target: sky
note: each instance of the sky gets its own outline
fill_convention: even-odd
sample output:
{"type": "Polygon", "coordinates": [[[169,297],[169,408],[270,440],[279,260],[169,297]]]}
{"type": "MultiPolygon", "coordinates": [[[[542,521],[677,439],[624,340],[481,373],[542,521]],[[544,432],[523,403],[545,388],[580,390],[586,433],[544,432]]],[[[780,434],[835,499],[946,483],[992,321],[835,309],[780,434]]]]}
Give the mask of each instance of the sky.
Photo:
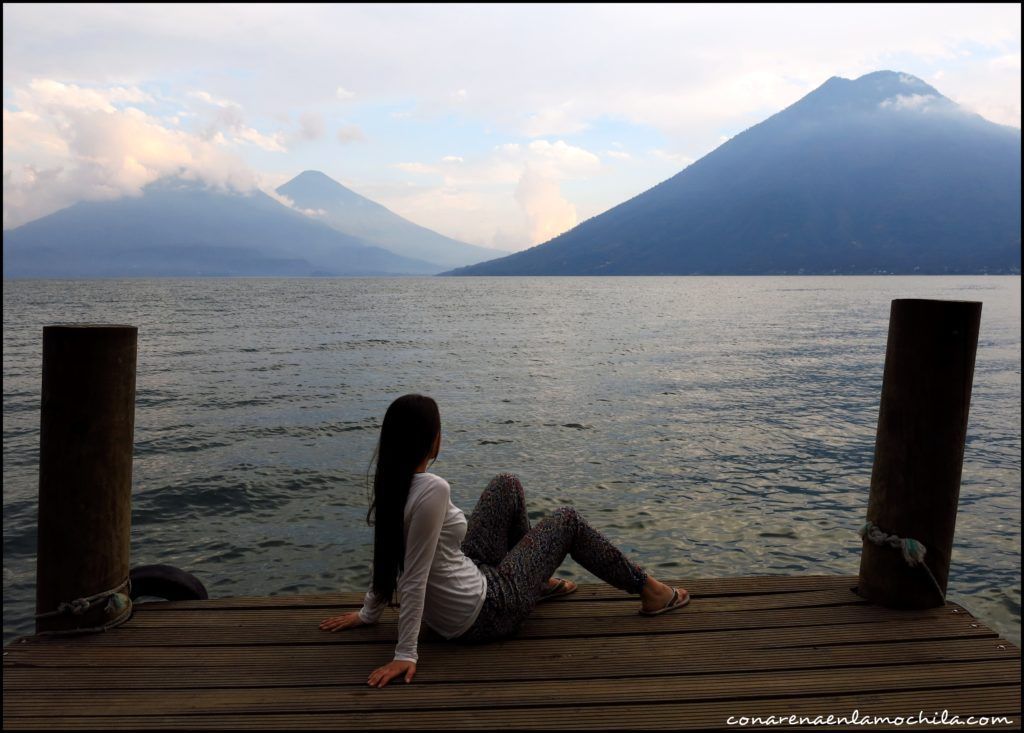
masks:
{"type": "Polygon", "coordinates": [[[515,252],[549,239],[669,178],[725,141],[811,92],[834,75],[852,79],[883,68],[916,75],[953,100],[993,122],[1021,127],[1021,4],[805,5],[646,5],[72,4],[11,3],[3,5],[3,228],[15,227],[80,201],[139,196],[145,185],[167,175],[183,175],[223,189],[269,192],[304,170],[317,170],[412,221],[461,241],[515,252]]]}

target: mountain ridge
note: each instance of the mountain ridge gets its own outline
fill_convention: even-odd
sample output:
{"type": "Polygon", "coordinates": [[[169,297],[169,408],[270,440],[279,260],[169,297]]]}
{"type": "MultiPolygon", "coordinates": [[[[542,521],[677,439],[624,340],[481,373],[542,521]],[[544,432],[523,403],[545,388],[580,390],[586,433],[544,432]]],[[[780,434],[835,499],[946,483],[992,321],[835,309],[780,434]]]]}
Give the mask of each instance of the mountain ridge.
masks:
{"type": "Polygon", "coordinates": [[[447,275],[710,274],[827,274],[1020,272],[1020,132],[965,111],[914,76],[885,70],[850,80],[835,76],[795,103],[742,132],[670,178],[549,241],[504,258],[441,273],[447,275]]]}
{"type": "Polygon", "coordinates": [[[194,181],[171,177],[148,184],[139,197],[125,197],[111,201],[81,202],[3,233],[3,277],[225,276],[269,276],[435,274],[440,268],[437,264],[402,257],[360,239],[339,232],[284,205],[257,189],[245,193],[216,190],[194,181]]]}
{"type": "Polygon", "coordinates": [[[474,264],[506,253],[500,251],[481,247],[456,240],[405,219],[384,206],[353,191],[320,171],[306,170],[276,189],[277,193],[290,199],[298,208],[315,212],[315,218],[348,235],[371,241],[399,255],[427,260],[446,267],[474,264]]]}

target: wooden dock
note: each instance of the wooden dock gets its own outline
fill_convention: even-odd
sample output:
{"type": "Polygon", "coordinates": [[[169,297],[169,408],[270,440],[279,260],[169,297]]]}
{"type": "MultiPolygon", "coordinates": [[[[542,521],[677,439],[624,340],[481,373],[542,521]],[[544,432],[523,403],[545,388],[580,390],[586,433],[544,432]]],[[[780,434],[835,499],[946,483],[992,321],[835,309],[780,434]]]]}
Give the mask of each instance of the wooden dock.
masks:
{"type": "MultiPolygon", "coordinates": [[[[130,622],[106,633],[85,637],[17,640],[4,649],[3,724],[5,729],[636,729],[738,729],[743,716],[882,716],[997,717],[1007,720],[984,728],[1020,728],[1020,651],[956,604],[925,611],[897,611],[871,605],[852,592],[857,578],[818,575],[679,580],[694,596],[688,608],[651,619],[637,615],[638,601],[604,585],[582,585],[576,594],[541,604],[516,638],[474,647],[421,637],[419,666],[415,682],[373,689],[365,685],[369,672],[392,658],[398,615],[389,609],[380,625],[331,634],[317,630],[318,621],[340,610],[359,607],[361,593],[138,604],[130,622]]],[[[778,726],[762,720],[747,729],[824,728],[804,721],[778,726]]],[[[898,727],[893,721],[873,725],[833,725],[830,729],[898,727]]],[[[899,728],[948,729],[952,726],[928,723],[899,728]]]]}

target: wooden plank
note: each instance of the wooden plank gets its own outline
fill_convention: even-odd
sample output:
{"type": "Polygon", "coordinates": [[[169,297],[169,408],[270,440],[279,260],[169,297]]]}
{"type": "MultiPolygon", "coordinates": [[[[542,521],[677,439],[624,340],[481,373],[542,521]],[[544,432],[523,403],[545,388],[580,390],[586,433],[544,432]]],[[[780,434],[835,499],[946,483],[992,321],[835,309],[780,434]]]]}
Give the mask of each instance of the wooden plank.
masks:
{"type": "MultiPolygon", "coordinates": [[[[802,627],[842,624],[869,626],[896,621],[915,621],[919,623],[947,622],[962,626],[966,634],[976,623],[976,630],[986,632],[977,620],[965,613],[953,614],[949,608],[909,611],[857,606],[826,606],[806,608],[691,613],[687,610],[654,618],[643,617],[636,613],[592,618],[581,624],[578,619],[546,616],[527,619],[517,638],[541,639],[628,636],[654,636],[679,632],[802,627]]],[[[376,625],[334,633],[320,631],[318,625],[323,616],[306,613],[304,622],[299,622],[295,616],[278,617],[268,610],[259,622],[205,625],[201,621],[162,628],[135,626],[130,622],[118,628],[117,633],[91,635],[74,640],[77,648],[116,646],[180,646],[252,645],[391,642],[397,639],[397,620],[393,612],[376,625]]],[[[56,641],[52,639],[34,639],[22,644],[44,647],[56,641]]],[[[426,639],[439,637],[428,632],[426,639]]]]}
{"type": "MultiPolygon", "coordinates": [[[[884,668],[850,668],[823,675],[818,671],[793,671],[764,673],[657,676],[630,679],[533,681],[474,684],[394,685],[383,690],[371,689],[364,685],[342,687],[332,684],[288,688],[286,693],[270,694],[263,688],[234,689],[228,695],[223,689],[203,689],[140,691],[112,690],[110,695],[98,696],[92,691],[61,691],[60,714],[80,716],[115,715],[150,716],[203,713],[364,712],[463,708],[578,706],[623,703],[677,703],[707,700],[828,695],[909,690],[924,690],[990,686],[994,679],[1006,684],[1020,684],[1020,665],[1011,660],[934,665],[896,665],[884,668]]],[[[7,717],[26,717],[53,714],[53,690],[36,690],[5,698],[4,712],[7,717]]]]}
{"type": "MultiPolygon", "coordinates": [[[[666,654],[664,658],[648,655],[649,666],[634,664],[635,659],[624,659],[618,665],[605,662],[580,664],[555,670],[556,679],[592,679],[613,676],[623,679],[644,676],[653,668],[658,672],[691,676],[722,671],[742,673],[770,670],[811,669],[831,671],[848,667],[864,667],[867,658],[874,667],[910,663],[925,664],[967,661],[1010,660],[1019,665],[1020,653],[994,643],[982,645],[975,640],[943,640],[909,641],[902,644],[871,644],[834,647],[796,653],[785,650],[750,651],[737,659],[726,657],[717,664],[707,658],[666,654]]],[[[4,666],[4,690],[53,689],[160,689],[308,686],[322,683],[327,669],[332,684],[364,684],[370,665],[345,674],[319,660],[296,660],[284,667],[274,661],[262,665],[202,666],[194,656],[189,662],[169,667],[119,667],[107,668],[4,666]]],[[[475,671],[472,677],[451,675],[444,681],[461,681],[468,678],[478,682],[504,679],[500,674],[488,676],[475,671]]]]}
{"type": "MultiPolygon", "coordinates": [[[[860,716],[938,714],[943,710],[959,715],[1006,715],[1014,722],[1020,717],[1020,686],[1005,685],[947,690],[896,692],[885,694],[865,693],[799,698],[778,698],[639,705],[604,705],[536,708],[517,712],[506,708],[430,710],[418,710],[400,714],[393,711],[375,712],[220,714],[145,716],[53,716],[5,719],[5,729],[141,729],[156,730],[179,729],[250,729],[267,730],[438,729],[451,730],[474,729],[681,729],[728,730],[730,717],[778,715],[851,715],[855,709],[860,716]]],[[[394,697],[400,695],[404,688],[393,688],[394,697]]],[[[376,692],[388,694],[388,688],[376,692]]]]}
{"type": "MultiPolygon", "coordinates": [[[[686,587],[696,597],[716,597],[734,595],[750,595],[848,588],[856,587],[858,576],[814,575],[742,576],[730,578],[698,578],[663,580],[667,584],[686,587]]],[[[152,602],[138,604],[138,609],[155,610],[166,608],[202,610],[212,608],[335,607],[359,607],[362,603],[365,591],[350,591],[346,592],[253,597],[245,596],[211,599],[200,601],[152,602]]],[[[620,600],[624,597],[638,598],[602,583],[581,583],[576,593],[550,601],[560,603],[594,600],[620,600]]]]}
{"type": "MultiPolygon", "coordinates": [[[[959,659],[1020,659],[1019,651],[995,642],[939,641],[792,649],[752,649],[724,650],[695,657],[673,645],[637,646],[606,645],[569,650],[523,649],[523,643],[507,650],[476,654],[465,648],[448,648],[421,658],[416,679],[421,682],[474,682],[578,678],[635,677],[650,674],[702,674],[804,669],[831,671],[839,667],[937,662],[959,659]]],[[[206,685],[237,686],[318,684],[327,679],[338,684],[363,684],[369,672],[389,659],[391,654],[364,650],[359,654],[320,647],[282,648],[280,654],[253,659],[243,653],[216,657],[188,653],[152,661],[153,666],[118,664],[112,666],[70,665],[50,666],[64,681],[62,688],[124,685],[124,679],[149,680],[157,687],[206,685]]],[[[4,686],[10,689],[38,685],[46,668],[4,666],[4,686]]]]}
{"type": "MultiPolygon", "coordinates": [[[[973,628],[953,619],[942,618],[923,625],[913,618],[877,625],[853,624],[813,627],[814,633],[809,635],[806,628],[711,631],[668,634],[657,637],[605,637],[599,645],[576,639],[546,639],[514,638],[481,645],[469,645],[446,642],[421,642],[420,649],[425,659],[441,654],[459,654],[497,662],[510,655],[562,654],[590,648],[615,649],[617,653],[628,655],[634,650],[645,650],[652,646],[663,647],[685,645],[688,655],[696,657],[704,654],[716,656],[741,650],[772,648],[793,650],[803,647],[904,641],[924,638],[994,640],[1019,655],[1019,650],[980,626],[973,628]]],[[[37,666],[156,666],[186,662],[194,655],[201,654],[207,665],[235,664],[241,656],[253,662],[299,656],[328,657],[380,656],[390,653],[393,639],[371,643],[332,643],[344,635],[325,633],[326,642],[316,644],[251,646],[245,645],[196,647],[192,645],[143,647],[128,645],[84,646],[71,643],[28,644],[5,651],[5,664],[27,663],[37,666]]]]}
{"type": "Polygon", "coordinates": [[[582,586],[580,592],[540,606],[517,637],[474,647],[420,637],[421,662],[415,683],[374,690],[364,684],[369,671],[390,658],[398,627],[394,610],[377,626],[334,635],[318,631],[316,624],[339,607],[320,607],[325,595],[267,601],[141,604],[129,624],[106,634],[75,638],[29,639],[6,646],[4,654],[4,728],[204,729],[545,728],[725,728],[728,714],[836,713],[848,711],[914,713],[930,705],[970,712],[1008,712],[1015,726],[1020,716],[1020,651],[956,605],[924,611],[894,611],[869,605],[849,590],[855,579],[832,576],[712,579],[687,610],[650,620],[636,615],[637,599],[601,585],[582,586]]]}
{"type": "MultiPolygon", "coordinates": [[[[131,637],[120,632],[110,636],[120,643],[102,643],[102,636],[88,640],[54,639],[29,641],[9,647],[5,652],[5,664],[23,662],[35,664],[73,665],[78,663],[153,666],[164,660],[176,661],[185,656],[201,653],[210,665],[215,660],[243,655],[253,660],[305,653],[317,648],[335,648],[325,653],[333,656],[357,654],[364,650],[375,655],[388,653],[395,642],[395,633],[381,635],[379,627],[335,633],[316,631],[313,643],[251,645],[245,644],[197,646],[188,629],[165,630],[168,636],[177,636],[178,643],[148,646],[130,643],[131,637]]],[[[943,615],[923,623],[917,615],[911,615],[876,624],[832,624],[809,627],[803,626],[716,630],[683,629],[661,635],[609,636],[601,638],[600,647],[617,649],[624,653],[654,644],[661,646],[684,643],[691,656],[702,653],[721,654],[725,648],[783,648],[933,638],[995,638],[995,633],[981,625],[959,616],[943,615]]],[[[569,638],[538,639],[525,635],[479,645],[420,639],[422,653],[436,654],[457,649],[479,651],[471,656],[499,659],[504,652],[521,649],[526,653],[547,652],[568,652],[595,645],[587,639],[569,638]]]]}
{"type": "MultiPolygon", "coordinates": [[[[179,608],[173,603],[143,603],[136,606],[131,622],[135,626],[155,626],[172,620],[193,623],[202,617],[224,622],[257,618],[322,618],[334,612],[340,613],[353,609],[349,607],[277,606],[266,608],[179,608]]],[[[717,613],[723,611],[762,610],[777,608],[808,608],[818,606],[865,605],[869,603],[846,587],[819,591],[802,591],[736,596],[722,596],[694,597],[686,613],[717,613]]],[[[639,598],[626,596],[620,599],[572,599],[576,594],[540,603],[530,617],[556,616],[561,618],[629,614],[635,614],[640,606],[639,598]]]]}

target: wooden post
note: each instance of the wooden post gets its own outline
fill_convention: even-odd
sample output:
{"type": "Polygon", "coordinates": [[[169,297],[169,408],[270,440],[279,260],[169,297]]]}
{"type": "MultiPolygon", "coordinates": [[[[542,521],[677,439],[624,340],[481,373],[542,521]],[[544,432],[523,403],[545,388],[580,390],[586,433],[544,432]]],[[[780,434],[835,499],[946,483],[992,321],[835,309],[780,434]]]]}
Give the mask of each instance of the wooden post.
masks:
{"type": "Polygon", "coordinates": [[[887,534],[919,541],[926,549],[924,561],[933,578],[923,566],[912,567],[904,559],[900,549],[864,541],[857,591],[872,602],[892,608],[930,608],[944,605],[958,503],[962,465],[982,304],[978,302],[898,299],[892,302],[867,520],[887,534]]]}
{"type": "Polygon", "coordinates": [[[120,325],[62,325],[44,327],[41,410],[36,622],[36,633],[109,628],[128,619],[132,608],[126,592],[114,597],[103,596],[84,609],[79,601],[77,614],[68,610],[54,614],[63,605],[120,587],[129,574],[132,465],[137,343],[137,327],[120,325]]]}

